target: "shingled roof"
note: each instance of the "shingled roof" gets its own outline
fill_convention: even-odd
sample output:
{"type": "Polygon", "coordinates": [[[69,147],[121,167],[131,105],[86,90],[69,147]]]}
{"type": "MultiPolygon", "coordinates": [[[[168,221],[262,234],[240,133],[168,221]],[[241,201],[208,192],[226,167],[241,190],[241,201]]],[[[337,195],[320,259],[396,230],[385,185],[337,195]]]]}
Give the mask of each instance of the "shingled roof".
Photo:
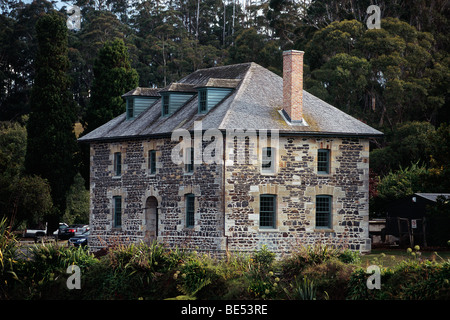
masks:
{"type": "Polygon", "coordinates": [[[201,121],[203,131],[212,128],[221,130],[236,129],[277,129],[282,134],[295,134],[321,136],[340,136],[371,137],[383,135],[380,131],[376,130],[307,92],[303,89],[303,115],[307,125],[292,125],[285,121],[280,111],[283,105],[283,78],[255,63],[244,63],[198,70],[166,88],[159,91],[153,91],[157,94],[168,89],[184,88],[197,88],[215,84],[226,83],[235,89],[217,105],[205,114],[198,113],[198,95],[196,94],[175,112],[167,117],[161,117],[161,99],[159,99],[137,117],[131,120],[126,120],[126,112],[82,137],[78,140],[84,142],[141,138],[155,136],[170,135],[175,129],[182,128],[193,131],[195,121],[201,121]]]}

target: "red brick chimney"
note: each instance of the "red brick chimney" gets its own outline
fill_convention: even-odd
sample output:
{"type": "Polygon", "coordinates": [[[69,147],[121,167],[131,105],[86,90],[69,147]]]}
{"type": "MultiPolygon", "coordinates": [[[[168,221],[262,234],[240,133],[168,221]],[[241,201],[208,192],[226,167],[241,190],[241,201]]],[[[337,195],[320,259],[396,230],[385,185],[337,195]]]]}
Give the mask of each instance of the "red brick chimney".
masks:
{"type": "Polygon", "coordinates": [[[303,117],[303,59],[304,51],[291,50],[289,51],[284,51],[283,54],[283,112],[287,120],[293,124],[298,123],[302,123],[303,117]]]}

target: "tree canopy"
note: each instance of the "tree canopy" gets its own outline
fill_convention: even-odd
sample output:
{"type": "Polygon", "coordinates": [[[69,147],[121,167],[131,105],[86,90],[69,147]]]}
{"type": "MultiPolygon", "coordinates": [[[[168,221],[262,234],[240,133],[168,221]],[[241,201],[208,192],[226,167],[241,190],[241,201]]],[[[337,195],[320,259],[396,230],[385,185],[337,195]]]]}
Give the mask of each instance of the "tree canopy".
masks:
{"type": "MultiPolygon", "coordinates": [[[[304,73],[306,90],[355,117],[386,133],[385,137],[371,143],[372,177],[381,183],[385,175],[414,166],[425,167],[427,185],[439,186],[444,191],[449,175],[444,155],[448,153],[448,126],[450,115],[448,104],[450,71],[449,66],[449,6],[445,0],[424,1],[388,0],[376,1],[381,10],[381,29],[368,29],[366,25],[368,17],[367,8],[374,1],[328,0],[272,0],[268,1],[198,0],[89,1],[73,0],[63,4],[47,1],[0,1],[0,121],[20,122],[23,115],[29,115],[27,141],[26,174],[18,177],[38,175],[49,183],[55,207],[64,211],[67,193],[76,171],[87,166],[86,157],[79,157],[73,132],[74,122],[81,122],[86,133],[126,110],[121,95],[136,86],[149,87],[163,87],[200,68],[252,61],[282,75],[282,51],[293,49],[305,51],[304,73]],[[81,12],[81,28],[73,30],[66,30],[67,8],[77,5],[81,12]]],[[[13,169],[2,170],[5,182],[13,169]]]]}
{"type": "Polygon", "coordinates": [[[35,64],[36,73],[32,89],[30,103],[31,111],[27,126],[28,135],[25,162],[26,172],[31,175],[39,175],[49,181],[54,205],[60,210],[65,210],[66,193],[72,183],[76,170],[75,155],[78,148],[73,130],[76,119],[76,110],[70,90],[70,79],[67,73],[69,65],[67,42],[67,30],[64,17],[56,11],[51,11],[40,18],[36,24],[36,33],[38,41],[38,51],[35,64]]]}

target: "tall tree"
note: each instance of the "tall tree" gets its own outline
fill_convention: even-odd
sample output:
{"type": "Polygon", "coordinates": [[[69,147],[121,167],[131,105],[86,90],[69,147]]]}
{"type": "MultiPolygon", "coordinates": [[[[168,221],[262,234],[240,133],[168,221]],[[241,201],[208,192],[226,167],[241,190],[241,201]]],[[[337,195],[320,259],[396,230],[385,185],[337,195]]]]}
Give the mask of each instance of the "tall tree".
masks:
{"type": "Polygon", "coordinates": [[[125,104],[121,96],[128,91],[133,89],[138,86],[138,74],[131,66],[127,49],[122,39],[114,39],[116,40],[106,42],[99,52],[94,64],[94,79],[91,91],[91,100],[84,121],[86,133],[91,131],[117,116],[125,112],[125,104]]]}
{"type": "MultiPolygon", "coordinates": [[[[85,115],[82,121],[85,129],[83,135],[88,133],[126,111],[125,103],[121,96],[125,93],[137,87],[139,82],[139,76],[135,69],[132,68],[129,59],[127,48],[122,39],[114,39],[116,40],[106,42],[99,52],[93,68],[94,74],[93,84],[91,88],[91,99],[85,115]]],[[[82,158],[81,169],[81,173],[87,184],[89,180],[89,147],[85,144],[81,149],[82,158]]]]}
{"type": "MultiPolygon", "coordinates": [[[[55,11],[51,11],[40,18],[36,24],[36,29],[38,44],[38,52],[35,63],[36,74],[31,97],[31,113],[27,127],[28,139],[25,165],[27,173],[41,176],[49,181],[51,189],[52,198],[58,214],[64,213],[66,202],[66,194],[73,181],[76,170],[74,156],[77,151],[77,145],[75,135],[73,130],[76,119],[76,109],[70,91],[70,81],[67,73],[69,66],[67,42],[67,29],[64,17],[55,11]]],[[[56,229],[59,216],[55,215],[48,218],[49,230],[56,229]]]]}

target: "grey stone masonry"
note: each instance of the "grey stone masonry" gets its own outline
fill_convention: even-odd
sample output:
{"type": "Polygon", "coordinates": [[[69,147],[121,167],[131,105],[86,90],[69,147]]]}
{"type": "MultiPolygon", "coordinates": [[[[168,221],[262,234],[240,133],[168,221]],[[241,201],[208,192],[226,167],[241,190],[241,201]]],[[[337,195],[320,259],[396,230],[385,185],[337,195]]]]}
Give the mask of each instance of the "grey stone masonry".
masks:
{"type": "Polygon", "coordinates": [[[91,226],[90,247],[94,250],[114,245],[156,240],[171,248],[177,247],[222,254],[228,251],[254,251],[265,245],[278,254],[291,252],[296,246],[320,243],[346,247],[363,252],[370,251],[370,241],[368,233],[368,209],[369,143],[367,138],[321,138],[291,135],[279,137],[279,144],[274,150],[274,170],[268,173],[261,170],[261,149],[258,141],[228,139],[223,143],[224,153],[242,154],[247,161],[240,163],[232,160],[221,164],[195,164],[193,172],[186,172],[185,164],[177,164],[172,161],[171,155],[177,143],[168,138],[145,138],[117,141],[94,141],[90,143],[91,153],[91,203],[90,222],[91,226]],[[260,228],[260,195],[273,195],[275,200],[274,228],[260,228]],[[317,196],[327,196],[330,200],[330,213],[328,227],[316,227],[317,196]],[[318,149],[329,150],[329,173],[318,173],[318,149]],[[194,195],[193,226],[188,223],[188,195],[194,195]],[[156,173],[150,170],[149,153],[152,149],[156,153],[156,173]],[[116,175],[114,153],[121,153],[121,173],[116,175]],[[150,223],[150,212],[156,212],[156,225],[150,223]],[[116,209],[114,199],[120,199],[122,205],[116,209]],[[148,236],[149,227],[154,229],[155,237],[148,236]],[[121,218],[116,220],[117,210],[121,218]]]}
{"type": "MultiPolygon", "coordinates": [[[[248,251],[258,249],[264,244],[272,251],[280,254],[290,252],[297,247],[321,243],[329,245],[346,247],[363,252],[370,251],[370,241],[368,231],[368,198],[369,148],[368,140],[360,139],[280,137],[278,155],[278,162],[274,173],[264,174],[256,165],[227,166],[225,176],[225,200],[226,206],[225,221],[226,235],[228,239],[228,251],[248,251]],[[259,223],[260,219],[260,198],[262,194],[276,195],[276,220],[274,228],[261,228],[259,223]],[[321,195],[329,196],[331,200],[331,225],[325,228],[316,226],[316,197],[321,195]],[[317,149],[327,149],[330,153],[330,170],[327,174],[317,173],[317,149]]],[[[255,146],[247,145],[250,149],[255,146]]]]}

